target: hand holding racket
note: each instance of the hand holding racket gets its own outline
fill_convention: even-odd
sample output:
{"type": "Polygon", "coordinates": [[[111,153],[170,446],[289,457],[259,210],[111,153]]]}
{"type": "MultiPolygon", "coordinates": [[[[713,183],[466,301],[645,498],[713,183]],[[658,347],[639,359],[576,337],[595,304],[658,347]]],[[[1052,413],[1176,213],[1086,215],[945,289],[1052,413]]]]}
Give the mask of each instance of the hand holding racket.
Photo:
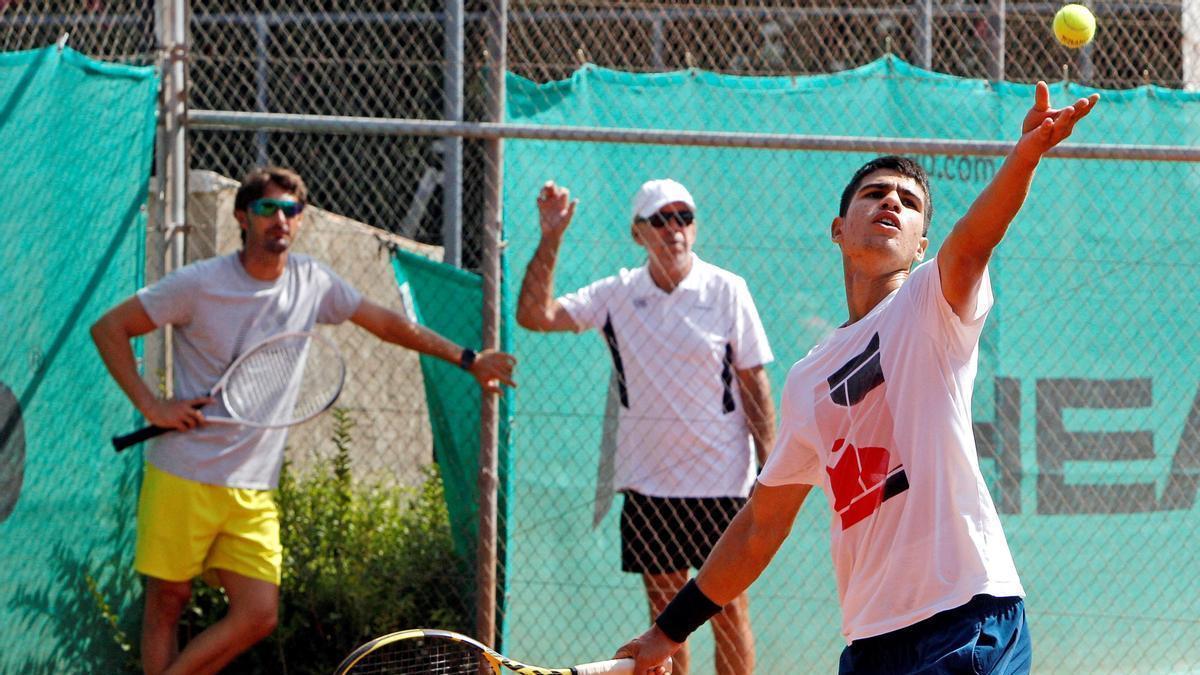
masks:
{"type": "MultiPolygon", "coordinates": [[[[180,403],[204,405],[208,401],[219,397],[230,417],[201,415],[183,423],[188,428],[198,422],[268,428],[286,427],[312,419],[331,407],[340,395],[345,378],[345,362],[335,345],[327,339],[313,332],[292,332],[274,336],[258,343],[236,359],[220,378],[208,396],[180,403]]],[[[174,430],[170,427],[152,425],[113,439],[114,448],[118,451],[174,430]]]]}
{"type": "Polygon", "coordinates": [[[649,629],[617,650],[616,658],[632,661],[637,673],[651,673],[655,675],[669,675],[671,671],[672,657],[680,647],[682,643],[676,643],[664,633],[656,625],[652,625],[649,629]]]}
{"type": "Polygon", "coordinates": [[[175,400],[177,399],[155,400],[152,404],[153,408],[143,411],[144,418],[154,426],[183,431],[192,429],[205,423],[205,418],[200,409],[214,401],[212,397],[205,396],[191,399],[175,400]]]}
{"type": "Polygon", "coordinates": [[[524,675],[598,675],[608,673],[626,675],[633,673],[633,661],[629,659],[591,663],[564,668],[547,668],[528,665],[510,659],[466,636],[449,631],[425,629],[415,629],[394,633],[377,638],[361,646],[344,659],[335,671],[335,675],[479,675],[483,673],[501,673],[501,668],[524,675]]]}

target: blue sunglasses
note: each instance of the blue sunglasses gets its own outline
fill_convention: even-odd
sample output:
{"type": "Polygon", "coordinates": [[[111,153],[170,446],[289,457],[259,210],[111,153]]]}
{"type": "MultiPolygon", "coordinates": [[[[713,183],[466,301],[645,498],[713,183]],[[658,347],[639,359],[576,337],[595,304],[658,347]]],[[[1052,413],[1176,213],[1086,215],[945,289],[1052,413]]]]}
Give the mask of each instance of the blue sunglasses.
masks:
{"type": "Polygon", "coordinates": [[[296,201],[267,198],[260,198],[249,203],[248,208],[254,215],[267,217],[274,216],[277,212],[282,211],[287,218],[292,218],[300,214],[304,208],[304,204],[296,201]]]}

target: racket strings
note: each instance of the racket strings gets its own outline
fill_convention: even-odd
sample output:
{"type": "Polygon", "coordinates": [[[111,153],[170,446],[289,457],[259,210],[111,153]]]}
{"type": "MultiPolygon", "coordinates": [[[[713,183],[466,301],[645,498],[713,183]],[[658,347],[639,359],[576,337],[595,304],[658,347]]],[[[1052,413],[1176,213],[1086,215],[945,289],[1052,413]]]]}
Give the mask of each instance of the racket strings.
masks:
{"type": "Polygon", "coordinates": [[[298,335],[265,344],[247,354],[231,374],[224,390],[224,397],[230,414],[237,418],[260,423],[274,424],[306,419],[326,409],[340,392],[344,376],[344,365],[340,357],[329,344],[306,335],[298,335]]]}
{"type": "Polygon", "coordinates": [[[440,639],[403,639],[380,646],[362,658],[348,671],[349,675],[490,675],[499,672],[480,651],[466,644],[440,639]]]}

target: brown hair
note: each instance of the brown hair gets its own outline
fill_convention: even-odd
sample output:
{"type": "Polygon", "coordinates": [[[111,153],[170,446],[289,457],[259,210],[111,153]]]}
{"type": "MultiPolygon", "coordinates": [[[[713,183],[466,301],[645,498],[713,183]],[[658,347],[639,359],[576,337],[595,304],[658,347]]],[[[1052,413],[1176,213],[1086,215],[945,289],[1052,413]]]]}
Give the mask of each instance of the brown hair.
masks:
{"type": "Polygon", "coordinates": [[[262,197],[266,190],[268,185],[273,183],[280,188],[293,194],[301,204],[307,204],[307,189],[302,178],[296,171],[282,167],[271,166],[252,169],[243,179],[242,183],[236,194],[234,207],[235,211],[245,211],[251,202],[262,197]]]}

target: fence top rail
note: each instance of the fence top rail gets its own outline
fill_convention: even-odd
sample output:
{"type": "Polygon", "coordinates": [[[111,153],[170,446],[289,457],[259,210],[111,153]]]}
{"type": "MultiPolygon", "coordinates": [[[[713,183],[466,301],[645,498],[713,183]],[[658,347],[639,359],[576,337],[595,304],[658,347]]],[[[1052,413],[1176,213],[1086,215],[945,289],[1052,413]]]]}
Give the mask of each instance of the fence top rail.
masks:
{"type": "MultiPolygon", "coordinates": [[[[928,139],[692,131],[563,126],[358,117],[205,110],[194,109],[187,112],[187,126],[197,130],[232,130],[346,134],[451,137],[479,139],[518,139],[732,148],[938,155],[969,155],[1006,156],[1014,145],[1010,142],[945,139],[928,139]]],[[[1200,148],[1182,146],[1116,144],[1065,144],[1052,149],[1047,155],[1055,158],[1144,161],[1200,162],[1200,148]]]]}

